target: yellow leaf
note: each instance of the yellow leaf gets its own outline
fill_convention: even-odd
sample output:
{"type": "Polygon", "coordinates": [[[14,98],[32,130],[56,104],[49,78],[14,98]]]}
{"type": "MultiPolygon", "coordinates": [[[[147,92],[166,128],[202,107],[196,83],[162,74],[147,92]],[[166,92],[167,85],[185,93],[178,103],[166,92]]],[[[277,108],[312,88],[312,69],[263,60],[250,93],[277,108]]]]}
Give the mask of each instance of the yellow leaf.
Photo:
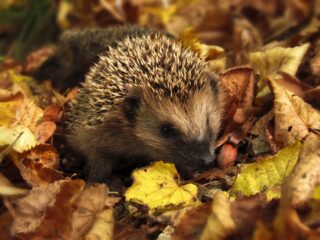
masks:
{"type": "Polygon", "coordinates": [[[152,14],[159,17],[162,23],[165,25],[169,23],[171,19],[174,15],[177,10],[177,5],[171,5],[165,8],[161,7],[146,7],[144,10],[144,12],[148,14],[152,14]]]}
{"type": "Polygon", "coordinates": [[[282,87],[274,80],[269,79],[272,89],[274,96],[274,100],[275,136],[275,140],[280,143],[282,143],[282,146],[287,146],[292,144],[298,140],[301,140],[308,135],[309,129],[320,130],[320,112],[315,109],[310,105],[305,102],[299,97],[295,95],[286,89],[282,87]]]}
{"type": "Polygon", "coordinates": [[[287,73],[293,76],[295,75],[304,55],[308,49],[310,44],[307,43],[303,45],[291,48],[277,47],[264,51],[254,52],[249,54],[249,58],[252,65],[255,70],[260,76],[260,78],[257,84],[258,88],[257,100],[263,99],[271,93],[265,81],[267,77],[274,79],[278,78],[277,72],[282,71],[287,73]]]}
{"type": "Polygon", "coordinates": [[[13,144],[12,148],[16,151],[20,153],[30,149],[36,145],[37,141],[30,129],[24,126],[17,126],[11,129],[9,129],[4,127],[0,127],[0,146],[9,145],[13,144]]]}
{"type": "Polygon", "coordinates": [[[312,199],[319,200],[320,200],[320,186],[319,186],[317,187],[316,187],[312,195],[312,199]]]}
{"type": "Polygon", "coordinates": [[[236,226],[231,214],[231,209],[227,194],[220,192],[215,195],[215,197],[212,203],[211,209],[212,211],[207,221],[206,225],[200,238],[202,240],[208,240],[215,239],[213,240],[225,239],[231,233],[235,230],[236,226]]]}
{"type": "Polygon", "coordinates": [[[0,122],[0,126],[4,127],[8,127],[16,122],[17,113],[24,101],[24,99],[23,94],[19,93],[15,94],[11,94],[11,93],[5,90],[2,90],[0,94],[0,99],[1,97],[0,104],[0,116],[1,114],[0,122]]]}
{"type": "Polygon", "coordinates": [[[249,55],[250,60],[254,68],[259,75],[265,78],[269,76],[270,77],[274,77],[278,71],[282,71],[287,73],[293,76],[295,75],[303,57],[308,49],[310,44],[306,43],[306,44],[299,46],[291,48],[277,47],[264,51],[254,52],[249,55]]]}
{"type": "Polygon", "coordinates": [[[11,70],[7,70],[9,71],[7,72],[9,76],[13,83],[20,84],[18,83],[28,82],[33,80],[33,78],[24,75],[18,74],[12,69],[9,69],[11,70]]]}
{"type": "Polygon", "coordinates": [[[257,160],[257,162],[243,165],[239,174],[238,174],[231,190],[232,194],[239,193],[247,196],[255,194],[266,190],[270,187],[272,187],[282,183],[284,178],[289,174],[290,174],[297,161],[299,152],[301,147],[301,143],[297,142],[291,146],[285,148],[279,151],[276,155],[257,160]]]}
{"type": "Polygon", "coordinates": [[[173,164],[160,161],[154,163],[148,167],[136,170],[133,174],[134,183],[127,191],[125,194],[126,200],[148,205],[151,210],[156,210],[161,211],[174,208],[194,205],[200,203],[197,199],[198,189],[196,185],[192,184],[187,184],[179,187],[179,176],[175,167],[173,164]]]}
{"type": "Polygon", "coordinates": [[[198,39],[195,31],[192,27],[188,27],[183,30],[180,34],[179,40],[182,42],[183,46],[187,47],[198,53],[200,56],[208,61],[211,69],[216,72],[222,72],[226,67],[226,58],[224,49],[218,46],[212,45],[208,45],[200,43],[199,39],[198,39]]]}

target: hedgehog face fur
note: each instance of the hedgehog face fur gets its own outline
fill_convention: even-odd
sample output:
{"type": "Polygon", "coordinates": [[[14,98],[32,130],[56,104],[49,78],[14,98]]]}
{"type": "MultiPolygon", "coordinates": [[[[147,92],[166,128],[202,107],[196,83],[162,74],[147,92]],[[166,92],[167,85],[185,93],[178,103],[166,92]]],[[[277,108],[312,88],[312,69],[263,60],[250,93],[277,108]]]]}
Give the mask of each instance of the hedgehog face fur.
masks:
{"type": "Polygon", "coordinates": [[[127,37],[114,48],[109,48],[107,55],[101,55],[99,62],[92,67],[84,82],[79,90],[77,97],[66,117],[69,132],[68,139],[70,145],[81,151],[89,161],[89,181],[102,181],[114,169],[127,164],[135,159],[143,159],[148,161],[159,160],[169,161],[184,165],[188,165],[196,167],[212,162],[213,156],[212,147],[220,126],[223,97],[222,91],[218,88],[215,77],[207,68],[206,64],[196,53],[182,47],[180,43],[161,34],[156,33],[133,38],[127,37]]]}
{"type": "Polygon", "coordinates": [[[209,83],[200,90],[192,94],[184,103],[179,99],[162,99],[162,101],[155,100],[155,96],[147,90],[141,91],[140,103],[139,107],[136,111],[133,133],[139,141],[144,143],[149,154],[151,153],[153,158],[171,161],[177,163],[197,167],[212,163],[213,159],[213,145],[219,130],[221,114],[220,107],[222,106],[217,105],[218,99],[216,95],[212,94],[212,89],[209,83]]]}

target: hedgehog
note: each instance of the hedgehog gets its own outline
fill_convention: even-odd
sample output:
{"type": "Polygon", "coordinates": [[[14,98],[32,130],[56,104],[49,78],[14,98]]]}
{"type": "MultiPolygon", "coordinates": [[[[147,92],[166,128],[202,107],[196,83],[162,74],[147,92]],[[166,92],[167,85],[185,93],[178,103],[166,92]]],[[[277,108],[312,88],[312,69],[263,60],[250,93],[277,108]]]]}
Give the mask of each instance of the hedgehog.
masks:
{"type": "Polygon", "coordinates": [[[113,172],[141,162],[149,162],[159,160],[175,163],[179,167],[188,166],[195,170],[201,169],[214,163],[214,143],[219,132],[223,111],[223,105],[224,93],[217,81],[216,74],[211,71],[203,58],[197,53],[183,46],[179,41],[164,33],[153,30],[135,30],[133,35],[131,27],[120,27],[122,37],[114,45],[105,46],[106,51],[99,53],[99,58],[91,67],[79,89],[76,97],[65,114],[64,119],[66,127],[68,144],[85,158],[88,164],[88,182],[106,182],[111,177],[113,172]]]}

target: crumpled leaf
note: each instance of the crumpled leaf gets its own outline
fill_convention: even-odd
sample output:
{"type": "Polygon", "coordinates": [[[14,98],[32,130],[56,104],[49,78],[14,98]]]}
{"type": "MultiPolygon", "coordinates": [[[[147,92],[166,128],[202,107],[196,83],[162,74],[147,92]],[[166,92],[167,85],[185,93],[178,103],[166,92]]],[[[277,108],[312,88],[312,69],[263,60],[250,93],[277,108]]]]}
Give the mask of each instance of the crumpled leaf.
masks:
{"type": "Polygon", "coordinates": [[[241,170],[238,174],[233,185],[231,189],[231,193],[234,194],[236,193],[247,196],[255,194],[282,183],[285,177],[290,174],[298,159],[299,152],[301,148],[301,144],[302,143],[298,142],[279,151],[276,155],[256,160],[257,162],[242,165],[241,170]]]}
{"type": "MultiPolygon", "coordinates": [[[[14,84],[11,91],[0,89],[0,113],[1,117],[0,124],[1,127],[12,127],[18,125],[22,125],[27,127],[32,131],[36,128],[37,123],[43,115],[43,110],[36,105],[33,97],[28,86],[24,83],[18,84],[14,84]]],[[[23,82],[24,76],[19,76],[12,73],[13,77],[19,79],[23,82]]]]}
{"type": "Polygon", "coordinates": [[[227,194],[221,192],[217,192],[211,206],[212,210],[211,214],[210,214],[206,225],[200,238],[202,240],[208,240],[213,239],[217,240],[224,239],[231,233],[236,229],[236,225],[231,215],[231,209],[227,194]]]}
{"type": "Polygon", "coordinates": [[[293,76],[295,75],[303,57],[308,49],[310,44],[307,43],[300,46],[289,48],[277,47],[273,48],[263,51],[254,52],[249,55],[251,63],[258,74],[264,78],[268,77],[272,78],[276,76],[278,71],[282,71],[287,73],[293,76]]]}
{"type": "Polygon", "coordinates": [[[306,44],[299,46],[291,48],[276,47],[263,51],[254,52],[249,55],[249,58],[252,65],[256,72],[260,75],[260,79],[257,83],[258,89],[258,93],[256,98],[258,102],[266,98],[270,94],[270,90],[266,84],[265,80],[268,78],[275,79],[279,77],[278,72],[279,71],[285,72],[295,77],[295,75],[301,62],[303,57],[308,49],[310,44],[306,43],[306,44]]]}
{"type": "Polygon", "coordinates": [[[282,200],[288,205],[292,205],[296,206],[305,203],[309,199],[310,199],[317,185],[320,185],[320,137],[313,133],[310,133],[304,142],[299,157],[299,161],[288,178],[286,179],[285,183],[282,188],[282,200]]]}
{"type": "Polygon", "coordinates": [[[162,211],[168,209],[185,207],[198,204],[199,202],[197,198],[198,190],[197,186],[193,184],[187,184],[180,187],[179,180],[180,178],[174,164],[159,162],[154,163],[148,167],[136,170],[132,175],[134,181],[133,185],[129,188],[125,194],[126,200],[148,205],[151,210],[155,210],[162,211]]]}
{"type": "Polygon", "coordinates": [[[97,240],[95,239],[104,240],[112,240],[113,238],[113,230],[114,226],[113,213],[113,209],[106,209],[99,213],[95,216],[95,221],[92,227],[85,237],[85,240],[97,240]]]}
{"type": "Polygon", "coordinates": [[[273,111],[270,111],[262,117],[257,121],[255,123],[251,131],[255,136],[256,134],[256,138],[252,139],[252,151],[253,149],[254,154],[266,153],[270,152],[271,148],[270,140],[268,135],[269,131],[269,124],[274,117],[274,115],[273,111]]]}
{"type": "Polygon", "coordinates": [[[54,149],[52,145],[44,144],[40,144],[36,146],[36,147],[22,153],[18,153],[12,152],[9,155],[11,159],[16,166],[19,170],[21,175],[25,181],[34,187],[45,186],[58,180],[63,179],[63,173],[58,171],[59,165],[59,156],[55,149],[54,149]]]}
{"type": "Polygon", "coordinates": [[[0,112],[1,116],[0,121],[0,126],[7,127],[15,123],[16,121],[16,112],[21,108],[21,104],[23,104],[23,95],[21,92],[14,94],[6,90],[1,89],[0,92],[0,112]]]}
{"type": "MultiPolygon", "coordinates": [[[[98,224],[95,228],[95,225],[104,220],[104,214],[103,212],[106,206],[105,202],[111,198],[108,195],[109,191],[108,187],[104,184],[90,184],[85,187],[78,201],[77,206],[78,209],[73,213],[72,220],[72,239],[78,239],[85,234],[87,234],[86,237],[89,235],[94,235],[97,227],[99,227],[98,224]],[[88,232],[90,230],[91,234],[88,232]]],[[[109,223],[104,226],[108,228],[113,226],[109,223]]],[[[103,229],[99,234],[104,234],[103,229]]],[[[112,210],[112,206],[110,206],[110,210],[112,210]]]]}
{"type": "Polygon", "coordinates": [[[14,217],[14,221],[12,227],[12,233],[24,239],[56,239],[60,238],[67,239],[71,231],[71,226],[70,221],[72,214],[75,210],[74,206],[84,186],[84,182],[80,180],[65,180],[61,181],[58,181],[45,187],[37,187],[32,189],[28,195],[17,200],[14,205],[9,201],[5,202],[8,208],[14,217]]]}
{"type": "Polygon", "coordinates": [[[269,79],[271,84],[274,97],[274,104],[275,140],[285,146],[292,144],[298,140],[302,140],[309,133],[309,129],[320,130],[320,112],[312,107],[312,106],[304,102],[300,97],[296,96],[290,92],[279,85],[277,83],[275,80],[269,79]]]}
{"type": "Polygon", "coordinates": [[[16,151],[21,153],[22,152],[30,149],[35,146],[36,146],[37,142],[36,138],[35,137],[30,130],[30,129],[24,126],[17,126],[11,129],[3,127],[0,127],[0,146],[9,145],[13,144],[12,148],[16,151]]]}

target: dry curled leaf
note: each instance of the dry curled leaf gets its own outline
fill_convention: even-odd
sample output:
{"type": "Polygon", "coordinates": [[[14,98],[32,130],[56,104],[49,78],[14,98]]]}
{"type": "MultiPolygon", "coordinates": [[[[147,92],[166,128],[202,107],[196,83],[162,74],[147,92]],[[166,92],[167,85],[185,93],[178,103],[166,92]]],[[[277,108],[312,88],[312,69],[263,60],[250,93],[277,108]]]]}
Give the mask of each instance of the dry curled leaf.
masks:
{"type": "Polygon", "coordinates": [[[211,208],[211,214],[210,214],[205,227],[201,235],[200,239],[202,240],[217,239],[215,240],[225,239],[229,235],[235,230],[236,226],[231,214],[231,208],[230,203],[226,194],[221,192],[222,193],[217,193],[212,203],[211,208]]]}
{"type": "Polygon", "coordinates": [[[288,178],[286,179],[285,183],[282,188],[282,200],[285,205],[293,205],[295,206],[304,204],[309,199],[310,199],[317,185],[320,185],[320,137],[314,133],[310,133],[306,139],[302,147],[299,157],[299,161],[288,178]]]}
{"type": "Polygon", "coordinates": [[[298,140],[301,140],[308,135],[310,129],[316,130],[320,130],[320,112],[312,107],[312,106],[306,103],[299,97],[294,95],[294,94],[280,86],[275,80],[269,79],[270,83],[272,87],[272,91],[274,95],[274,114],[275,130],[274,137],[275,135],[275,140],[283,146],[287,146],[294,143],[298,140]]]}

